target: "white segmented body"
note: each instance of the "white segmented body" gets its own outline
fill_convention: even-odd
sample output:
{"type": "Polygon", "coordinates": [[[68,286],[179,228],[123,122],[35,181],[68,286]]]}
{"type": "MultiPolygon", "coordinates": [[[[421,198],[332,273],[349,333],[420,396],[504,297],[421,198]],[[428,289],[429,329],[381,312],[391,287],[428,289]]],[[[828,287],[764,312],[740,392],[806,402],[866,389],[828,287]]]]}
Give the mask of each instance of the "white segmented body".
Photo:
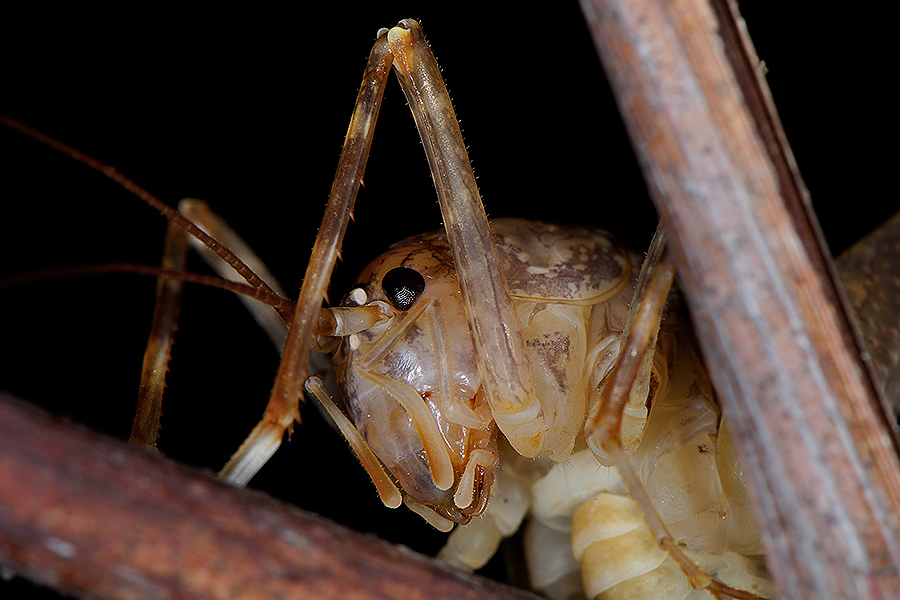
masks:
{"type": "MultiPolygon", "coordinates": [[[[639,509],[628,494],[615,468],[602,466],[587,449],[574,452],[565,462],[553,465],[543,474],[533,465],[530,485],[521,482],[529,477],[521,471],[520,461],[508,462],[518,484],[528,489],[530,521],[525,532],[525,548],[531,586],[554,599],[579,597],[598,598],[668,599],[705,598],[707,593],[694,591],[679,567],[654,540],[639,509]]],[[[633,457],[657,508],[677,539],[686,545],[695,561],[725,583],[769,598],[774,594],[764,568],[758,529],[750,509],[726,431],[719,428],[721,418],[699,361],[689,344],[669,370],[668,393],[658,394],[641,443],[633,457]]],[[[458,547],[472,535],[467,530],[486,526],[475,522],[458,528],[449,539],[456,557],[463,553],[458,547]]],[[[663,333],[661,347],[674,351],[676,335],[663,333]]],[[[478,568],[491,556],[479,547],[484,562],[469,561],[469,568],[478,568]]],[[[495,504],[491,503],[480,521],[490,523],[495,504]]],[[[467,564],[457,557],[455,564],[467,564]]]]}

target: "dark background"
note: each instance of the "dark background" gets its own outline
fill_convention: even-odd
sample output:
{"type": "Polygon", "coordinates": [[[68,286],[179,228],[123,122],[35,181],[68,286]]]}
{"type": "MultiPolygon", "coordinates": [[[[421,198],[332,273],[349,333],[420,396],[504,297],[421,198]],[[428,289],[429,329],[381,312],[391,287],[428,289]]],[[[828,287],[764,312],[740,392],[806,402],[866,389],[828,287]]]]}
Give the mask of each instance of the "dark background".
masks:
{"type": "MultiPolygon", "coordinates": [[[[125,9],[112,13],[82,12],[6,16],[2,21],[3,76],[0,110],[111,164],[172,206],[185,196],[204,198],[248,240],[293,296],[297,293],[330,186],[368,52],[378,29],[406,17],[419,18],[442,67],[459,116],[489,215],[600,223],[643,248],[656,220],[588,35],[575,3],[557,3],[552,9],[510,4],[487,9],[454,2],[451,9],[397,7],[275,10],[125,9]]],[[[827,14],[811,2],[785,13],[781,3],[769,0],[742,5],[788,135],[831,247],[838,252],[897,209],[896,191],[885,190],[890,153],[878,142],[894,130],[888,116],[885,72],[879,72],[880,37],[872,15],[827,14]]],[[[66,417],[122,439],[128,436],[153,300],[155,281],[134,276],[107,275],[53,281],[0,291],[0,386],[66,417]]],[[[1,276],[43,268],[115,262],[158,264],[165,220],[102,176],[14,133],[0,129],[1,276]]],[[[160,449],[174,459],[214,470],[220,468],[263,413],[279,356],[237,301],[223,291],[189,288],[169,376],[160,449]]],[[[407,510],[386,510],[343,441],[307,405],[304,424],[251,484],[288,502],[430,554],[441,546],[444,538],[407,510]]],[[[367,173],[331,297],[340,298],[356,271],[393,241],[441,225],[430,174],[398,84],[389,83],[367,173]]],[[[26,590],[21,581],[0,585],[0,595],[26,590]]]]}

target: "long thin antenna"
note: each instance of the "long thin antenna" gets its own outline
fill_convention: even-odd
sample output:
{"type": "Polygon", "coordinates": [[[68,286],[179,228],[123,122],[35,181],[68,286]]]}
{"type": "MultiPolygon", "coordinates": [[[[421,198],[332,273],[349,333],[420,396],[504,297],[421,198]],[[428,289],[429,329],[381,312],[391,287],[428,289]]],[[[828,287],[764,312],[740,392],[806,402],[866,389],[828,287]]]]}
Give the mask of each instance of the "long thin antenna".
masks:
{"type": "MultiPolygon", "coordinates": [[[[268,295],[279,296],[240,259],[234,253],[207,234],[188,219],[111,166],[91,157],[64,143],[5,115],[0,115],[0,124],[18,132],[40,143],[66,155],[111,179],[149,205],[186,232],[197,239],[233,268],[251,287],[262,290],[268,295]]],[[[287,310],[283,306],[272,306],[286,322],[290,322],[293,316],[293,310],[287,310]]]]}
{"type": "Polygon", "coordinates": [[[262,288],[255,288],[245,283],[230,280],[219,277],[132,263],[110,263],[93,265],[46,269],[17,274],[8,277],[0,278],[0,289],[8,288],[46,280],[97,274],[131,274],[158,277],[222,289],[246,296],[270,306],[277,311],[291,313],[295,307],[295,302],[262,288]]]}

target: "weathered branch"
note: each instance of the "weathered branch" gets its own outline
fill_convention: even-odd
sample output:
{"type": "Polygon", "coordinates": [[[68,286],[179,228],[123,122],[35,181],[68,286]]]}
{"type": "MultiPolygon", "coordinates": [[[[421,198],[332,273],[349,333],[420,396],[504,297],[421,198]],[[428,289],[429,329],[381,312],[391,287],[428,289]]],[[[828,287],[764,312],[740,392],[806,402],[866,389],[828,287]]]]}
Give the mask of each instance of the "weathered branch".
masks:
{"type": "Polygon", "coordinates": [[[781,598],[900,598],[900,468],[894,439],[841,304],[815,220],[808,208],[805,191],[735,5],[721,0],[582,0],[582,4],[660,216],[669,231],[699,337],[739,451],[762,524],[770,567],[781,598]]]}
{"type": "Polygon", "coordinates": [[[260,598],[423,599],[448,598],[525,600],[534,596],[476,576],[468,575],[406,549],[344,528],[275,501],[262,494],[231,487],[209,476],[50,417],[6,395],[0,395],[0,563],[31,579],[83,598],[260,598]]]}

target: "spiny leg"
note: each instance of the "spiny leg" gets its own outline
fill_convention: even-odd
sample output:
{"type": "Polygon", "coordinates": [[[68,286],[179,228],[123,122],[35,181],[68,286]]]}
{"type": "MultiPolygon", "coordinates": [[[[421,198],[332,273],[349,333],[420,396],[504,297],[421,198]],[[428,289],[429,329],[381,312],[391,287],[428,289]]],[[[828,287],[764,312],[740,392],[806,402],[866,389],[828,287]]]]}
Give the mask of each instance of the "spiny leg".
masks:
{"type": "Polygon", "coordinates": [[[664,306],[675,277],[675,267],[667,249],[665,232],[659,226],[652,242],[640,274],[617,363],[614,367],[601,397],[599,411],[585,427],[586,437],[594,452],[608,456],[640,509],[652,533],[658,542],[674,559],[695,589],[704,589],[717,598],[725,596],[742,600],[760,600],[759,596],[742,590],[736,589],[714,580],[682,551],[660,516],[621,443],[620,431],[625,405],[637,380],[644,358],[654,350],[664,306]]]}
{"type": "MultiPolygon", "coordinates": [[[[165,377],[168,368],[184,283],[179,280],[161,277],[157,280],[156,300],[150,333],[143,360],[136,411],[129,440],[129,444],[155,449],[158,436],[165,377]]],[[[163,268],[178,271],[184,271],[189,246],[185,232],[173,223],[169,223],[166,233],[162,263],[163,268]]]]}
{"type": "Polygon", "coordinates": [[[321,305],[353,207],[369,153],[375,123],[393,58],[388,47],[386,34],[381,31],[369,58],[322,223],[312,252],[271,396],[262,419],[219,474],[234,485],[245,485],[277,450],[285,432],[300,420],[299,403],[304,385],[308,376],[307,365],[311,351],[321,305]]]}
{"type": "MultiPolygon", "coordinates": [[[[188,250],[193,246],[204,260],[225,279],[241,283],[241,278],[230,264],[200,241],[188,235],[180,226],[171,221],[167,229],[161,266],[165,273],[158,278],[155,309],[142,367],[138,403],[129,443],[139,446],[156,449],[165,376],[176,329],[182,291],[185,281],[168,274],[184,272],[188,250]]],[[[179,203],[179,211],[195,225],[228,248],[277,295],[284,296],[279,284],[260,259],[232,229],[201,200],[186,199],[179,203]]],[[[287,331],[287,326],[277,310],[261,300],[242,295],[240,299],[279,349],[283,346],[287,331]]]]}
{"type": "Polygon", "coordinates": [[[395,60],[394,67],[416,122],[430,166],[459,281],[485,392],[495,421],[517,451],[525,456],[534,457],[542,454],[544,437],[547,430],[539,400],[534,392],[535,384],[522,330],[498,255],[455,114],[438,66],[417,22],[405,19],[389,32],[388,37],[395,60]]]}
{"type": "Polygon", "coordinates": [[[408,20],[381,34],[373,48],[320,232],[314,248],[275,385],[263,418],[220,474],[237,485],[244,485],[279,447],[283,434],[299,419],[298,402],[307,374],[305,367],[321,302],[352,208],[370,148],[373,127],[390,65],[394,66],[417,123],[433,175],[459,275],[484,380],[494,416],[500,426],[521,429],[513,438],[524,442],[522,450],[530,456],[539,454],[545,428],[536,396],[530,366],[512,302],[499,262],[457,122],[438,68],[416,22],[408,20]]]}

